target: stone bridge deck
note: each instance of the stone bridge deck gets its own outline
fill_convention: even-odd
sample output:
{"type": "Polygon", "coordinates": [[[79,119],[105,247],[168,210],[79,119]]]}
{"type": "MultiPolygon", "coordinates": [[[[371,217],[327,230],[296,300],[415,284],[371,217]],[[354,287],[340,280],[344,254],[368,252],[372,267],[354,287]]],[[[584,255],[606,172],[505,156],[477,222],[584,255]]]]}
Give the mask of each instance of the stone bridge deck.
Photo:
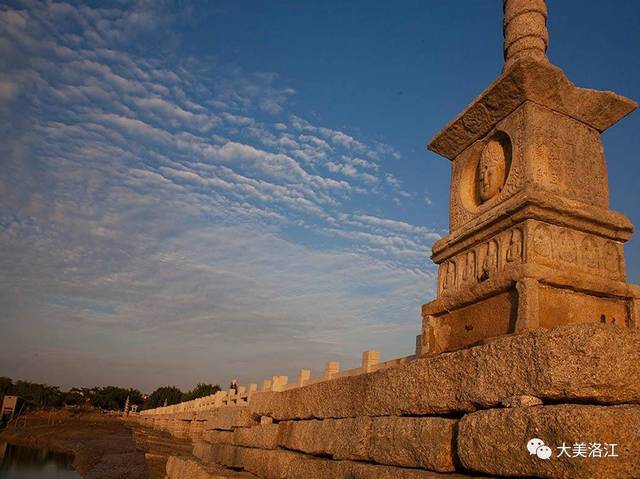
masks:
{"type": "Polygon", "coordinates": [[[500,338],[485,345],[428,358],[422,358],[369,373],[342,377],[288,390],[256,392],[244,403],[188,412],[149,411],[131,418],[147,427],[160,429],[193,441],[193,456],[172,458],[167,464],[168,479],[193,477],[328,478],[414,478],[418,479],[474,477],[612,478],[639,478],[640,470],[640,330],[608,325],[582,324],[535,331],[500,338]],[[546,460],[528,452],[527,443],[539,437],[551,450],[552,456],[546,460]],[[602,454],[595,453],[594,444],[601,444],[602,454]]]}

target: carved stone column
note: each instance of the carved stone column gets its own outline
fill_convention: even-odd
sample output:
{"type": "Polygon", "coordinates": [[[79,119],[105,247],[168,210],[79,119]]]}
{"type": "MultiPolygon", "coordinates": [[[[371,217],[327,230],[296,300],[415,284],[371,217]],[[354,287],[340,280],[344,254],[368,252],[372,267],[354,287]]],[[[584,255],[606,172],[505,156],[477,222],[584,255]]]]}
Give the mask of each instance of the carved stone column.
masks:
{"type": "Polygon", "coordinates": [[[546,54],[548,43],[548,33],[546,25],[547,17],[547,10],[544,0],[504,0],[504,47],[505,69],[509,68],[513,63],[522,58],[527,57],[537,61],[547,61],[546,54]]]}

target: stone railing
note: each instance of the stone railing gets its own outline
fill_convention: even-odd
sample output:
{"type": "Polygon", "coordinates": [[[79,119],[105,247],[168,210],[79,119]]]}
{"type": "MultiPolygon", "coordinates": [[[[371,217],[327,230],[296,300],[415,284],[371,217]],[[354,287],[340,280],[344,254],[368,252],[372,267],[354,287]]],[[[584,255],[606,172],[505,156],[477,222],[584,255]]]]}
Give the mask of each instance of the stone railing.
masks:
{"type": "Polygon", "coordinates": [[[364,352],[362,367],[340,372],[336,363],[329,363],[321,377],[313,379],[306,371],[291,385],[281,375],[265,383],[269,390],[257,391],[255,387],[222,392],[210,397],[153,410],[128,418],[142,426],[192,443],[192,454],[170,457],[166,465],[166,479],[239,477],[255,477],[263,479],[372,479],[398,477],[413,479],[492,477],[603,478],[637,478],[640,467],[640,434],[636,426],[640,421],[640,333],[637,329],[599,324],[578,324],[546,330],[540,329],[499,338],[483,345],[435,356],[411,357],[380,363],[376,352],[364,352]],[[601,451],[603,455],[577,458],[577,450],[601,451]],[[570,447],[570,456],[559,453],[562,447],[570,447]]]}
{"type": "MultiPolygon", "coordinates": [[[[324,371],[321,376],[311,377],[311,369],[300,369],[295,382],[289,382],[289,377],[285,375],[277,375],[262,381],[260,391],[272,391],[276,392],[285,391],[325,381],[368,373],[404,364],[418,358],[420,353],[419,348],[420,340],[418,335],[416,353],[412,355],[393,359],[380,363],[380,352],[373,350],[367,350],[362,353],[361,367],[340,371],[340,363],[336,361],[330,361],[326,363],[324,371]]],[[[182,413],[210,411],[225,406],[246,405],[254,393],[258,391],[258,384],[252,383],[248,387],[238,386],[237,390],[233,388],[223,391],[219,391],[212,395],[172,405],[141,411],[139,415],[146,416],[169,415],[182,413]]]]}

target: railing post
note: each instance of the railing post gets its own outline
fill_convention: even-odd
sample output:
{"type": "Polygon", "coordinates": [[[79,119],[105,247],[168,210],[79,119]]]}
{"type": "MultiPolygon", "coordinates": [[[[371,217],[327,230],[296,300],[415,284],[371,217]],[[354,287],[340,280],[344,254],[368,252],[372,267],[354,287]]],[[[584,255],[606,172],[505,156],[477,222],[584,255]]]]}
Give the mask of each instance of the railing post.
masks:
{"type": "Polygon", "coordinates": [[[326,363],[325,369],[325,373],[324,375],[325,379],[331,379],[339,372],[340,368],[340,363],[336,361],[330,361],[326,363]]]}
{"type": "Polygon", "coordinates": [[[272,391],[282,391],[287,384],[288,382],[288,377],[286,376],[273,376],[272,379],[272,391]]]}
{"type": "Polygon", "coordinates": [[[374,370],[374,366],[378,364],[380,359],[380,352],[373,350],[367,350],[362,353],[362,368],[364,372],[370,372],[374,370]]]}
{"type": "Polygon", "coordinates": [[[300,369],[298,375],[298,379],[297,383],[298,387],[302,387],[303,386],[309,381],[311,374],[311,373],[310,369],[300,369]]]}
{"type": "Polygon", "coordinates": [[[257,384],[253,383],[249,385],[249,388],[247,394],[247,401],[249,401],[249,400],[253,394],[257,391],[257,384]]]}

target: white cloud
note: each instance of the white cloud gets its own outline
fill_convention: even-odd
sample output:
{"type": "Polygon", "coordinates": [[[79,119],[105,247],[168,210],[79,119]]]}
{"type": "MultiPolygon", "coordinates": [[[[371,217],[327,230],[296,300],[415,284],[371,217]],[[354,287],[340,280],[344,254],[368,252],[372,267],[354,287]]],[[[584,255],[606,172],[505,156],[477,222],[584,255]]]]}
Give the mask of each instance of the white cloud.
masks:
{"type": "MultiPolygon", "coordinates": [[[[0,104],[9,109],[0,126],[6,140],[0,146],[3,168],[0,174],[0,305],[5,314],[0,322],[12,345],[0,353],[0,364],[8,364],[27,375],[39,367],[54,376],[56,367],[75,372],[68,377],[87,378],[72,365],[79,359],[98,370],[108,364],[124,376],[132,373],[123,365],[136,363],[143,388],[179,380],[190,370],[188,380],[225,381],[229,374],[251,378],[285,372],[306,357],[316,366],[332,356],[354,361],[360,350],[374,347],[395,355],[412,352],[398,347],[419,330],[418,306],[433,289],[433,273],[424,259],[437,234],[427,227],[385,217],[377,211],[394,197],[410,197],[388,165],[400,155],[390,146],[313,123],[288,111],[289,99],[296,93],[273,73],[252,73],[213,62],[135,54],[123,47],[137,35],[150,34],[169,21],[157,5],[134,4],[123,8],[101,8],[25,1],[19,9],[0,10],[0,65],[5,75],[0,83],[0,104]],[[41,350],[48,364],[37,366],[28,355],[41,350]],[[44,328],[46,318],[49,337],[34,337],[32,331],[44,328]]],[[[104,382],[116,378],[99,371],[104,382]]]]}

